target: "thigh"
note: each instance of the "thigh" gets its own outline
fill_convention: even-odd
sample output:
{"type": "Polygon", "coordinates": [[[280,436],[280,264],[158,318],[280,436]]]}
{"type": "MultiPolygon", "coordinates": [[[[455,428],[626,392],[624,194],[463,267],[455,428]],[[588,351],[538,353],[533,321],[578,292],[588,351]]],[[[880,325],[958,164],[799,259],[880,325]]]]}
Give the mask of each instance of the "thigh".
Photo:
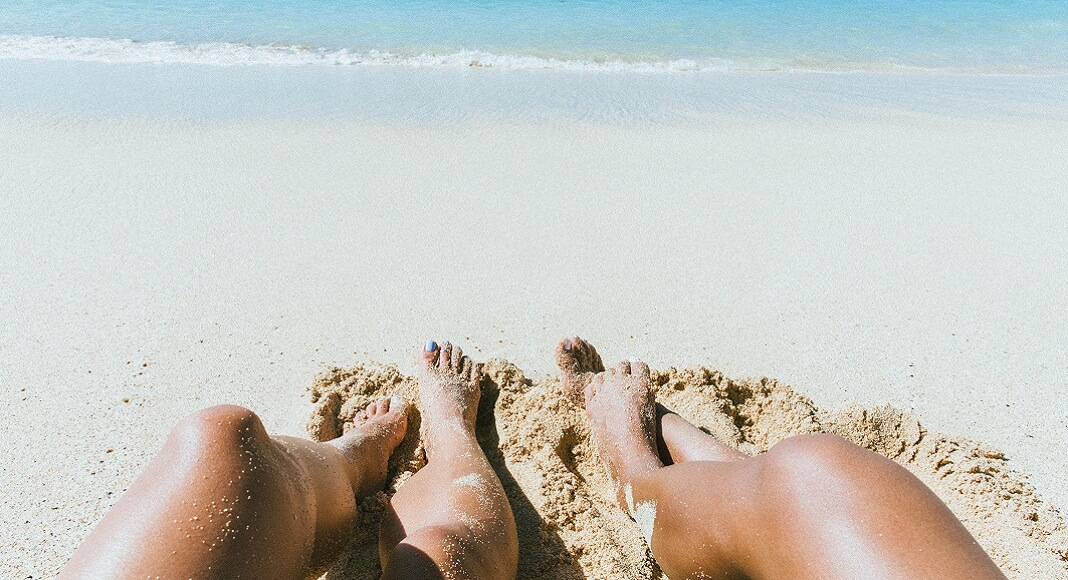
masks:
{"type": "Polygon", "coordinates": [[[760,459],[758,491],[762,503],[758,528],[765,530],[779,552],[772,558],[759,559],[765,576],[785,577],[866,578],[1004,578],[999,570],[958,519],[938,497],[908,470],[888,459],[836,436],[823,434],[794,437],[779,443],[760,459]]]}
{"type": "Polygon", "coordinates": [[[885,458],[835,436],[821,435],[790,438],[763,455],[734,462],[687,462],[663,468],[634,483],[631,513],[648,537],[654,556],[669,577],[714,576],[740,576],[770,578],[997,578],[1004,577],[946,505],[907,470],[885,458]]]}

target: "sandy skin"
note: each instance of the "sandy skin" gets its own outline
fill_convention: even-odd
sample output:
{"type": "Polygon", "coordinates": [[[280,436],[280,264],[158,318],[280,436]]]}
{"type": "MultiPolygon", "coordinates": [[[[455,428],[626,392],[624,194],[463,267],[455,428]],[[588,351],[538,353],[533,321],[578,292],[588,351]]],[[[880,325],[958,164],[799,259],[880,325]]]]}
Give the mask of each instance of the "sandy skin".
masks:
{"type": "Polygon", "coordinates": [[[209,578],[299,578],[324,572],[347,544],[355,519],[356,500],[383,486],[389,455],[403,437],[407,424],[406,404],[399,398],[385,397],[366,407],[366,421],[340,438],[324,444],[297,438],[268,435],[258,417],[248,409],[227,405],[212,407],[192,415],[174,428],[162,450],[91,533],[61,573],[60,578],[141,578],[158,576],[209,578]]]}
{"type": "MultiPolygon", "coordinates": [[[[258,417],[248,409],[226,405],[204,409],[175,427],[160,453],[92,532],[60,574],[61,578],[144,578],[148,577],[285,579],[317,577],[336,561],[352,534],[358,499],[383,488],[389,457],[407,430],[407,404],[401,397],[381,397],[366,408],[366,421],[339,438],[325,443],[268,435],[258,417]]],[[[430,342],[418,355],[420,399],[423,403],[423,434],[428,450],[428,462],[392,499],[392,512],[380,529],[383,578],[514,578],[519,551],[514,522],[503,488],[475,439],[474,428],[480,391],[480,368],[457,348],[430,342]]]]}
{"type": "MultiPolygon", "coordinates": [[[[583,401],[597,448],[616,485],[618,503],[638,524],[660,566],[670,577],[839,578],[872,577],[998,578],[1002,575],[946,506],[918,480],[893,462],[831,435],[801,436],[784,440],[760,457],[748,457],[714,439],[653,401],[648,366],[633,359],[606,370],[594,347],[576,337],[562,341],[556,352],[568,394],[583,401]]],[[[90,535],[61,574],[61,578],[102,577],[296,578],[317,576],[336,560],[352,532],[357,499],[383,486],[388,458],[407,429],[407,406],[399,397],[384,397],[367,406],[364,423],[328,444],[268,435],[255,413],[237,406],[211,407],[188,418],[175,428],[161,452],[90,535]]],[[[379,533],[383,578],[515,578],[519,546],[513,517],[504,490],[475,438],[474,428],[480,394],[481,368],[456,347],[429,342],[417,358],[428,464],[399,489],[379,533]]]]}
{"type": "Polygon", "coordinates": [[[419,393],[423,420],[421,433],[427,449],[427,464],[402,486],[392,498],[393,512],[381,523],[380,542],[384,578],[473,578],[502,579],[515,578],[518,556],[518,541],[513,515],[502,486],[476,439],[474,429],[480,395],[481,367],[449,343],[440,346],[430,341],[416,359],[419,372],[419,393]]]}
{"type": "Polygon", "coordinates": [[[651,393],[649,367],[633,359],[606,370],[593,346],[577,337],[562,340],[556,351],[565,389],[577,400],[581,393],[597,448],[617,486],[617,503],[638,523],[661,568],[669,577],[838,578],[914,577],[935,578],[1004,578],[1000,571],[946,506],[916,478],[895,463],[833,435],[796,436],[780,442],[764,455],[751,458],[721,443],[666,409],[658,409],[651,393]]]}

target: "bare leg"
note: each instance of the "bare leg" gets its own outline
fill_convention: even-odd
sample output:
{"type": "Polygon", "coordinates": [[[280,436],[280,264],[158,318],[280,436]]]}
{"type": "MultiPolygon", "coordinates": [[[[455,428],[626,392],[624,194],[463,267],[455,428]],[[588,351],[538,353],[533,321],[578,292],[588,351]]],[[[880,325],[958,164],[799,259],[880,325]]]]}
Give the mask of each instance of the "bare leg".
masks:
{"type": "Polygon", "coordinates": [[[736,461],[750,457],[745,454],[721,442],[687,421],[680,416],[657,403],[656,412],[658,423],[657,436],[659,456],[664,464],[674,464],[690,461],[736,461]]]}
{"type": "Polygon", "coordinates": [[[627,362],[590,378],[584,392],[592,432],[600,452],[618,486],[618,503],[637,521],[662,569],[671,578],[709,577],[838,578],[1002,578],[1001,573],[944,504],[916,478],[895,463],[833,435],[798,436],[784,440],[760,457],[727,457],[723,460],[690,460],[680,445],[699,456],[715,457],[722,449],[712,446],[701,450],[694,432],[675,419],[661,422],[666,448],[680,447],[677,464],[665,467],[657,452],[655,406],[650,389],[648,367],[641,362],[627,362]]]}
{"type": "Polygon", "coordinates": [[[400,488],[392,500],[394,516],[383,521],[380,539],[384,578],[456,578],[505,579],[516,577],[518,557],[518,539],[512,512],[503,488],[477,441],[474,430],[480,394],[481,367],[448,343],[440,347],[431,341],[418,357],[423,439],[426,444],[428,463],[400,488]]]}
{"type": "Polygon", "coordinates": [[[247,409],[227,405],[208,408],[184,420],[172,432],[161,451],[86,539],[61,573],[61,578],[299,578],[319,575],[333,562],[347,544],[355,519],[356,498],[383,486],[388,456],[404,436],[407,420],[404,402],[385,398],[367,407],[368,421],[335,441],[322,444],[299,438],[269,436],[257,416],[247,409]]]}

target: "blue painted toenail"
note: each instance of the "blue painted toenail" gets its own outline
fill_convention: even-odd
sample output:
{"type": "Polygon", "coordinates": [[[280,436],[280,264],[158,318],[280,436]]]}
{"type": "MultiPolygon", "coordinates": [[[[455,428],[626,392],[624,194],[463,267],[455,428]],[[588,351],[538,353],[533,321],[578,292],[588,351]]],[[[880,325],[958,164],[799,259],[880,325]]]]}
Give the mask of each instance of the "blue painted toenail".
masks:
{"type": "Polygon", "coordinates": [[[566,339],[564,343],[564,350],[569,352],[572,348],[572,343],[570,339],[566,339]]]}
{"type": "Polygon", "coordinates": [[[437,350],[438,346],[436,342],[434,341],[428,341],[425,346],[425,350],[428,352],[433,352],[437,350]]]}

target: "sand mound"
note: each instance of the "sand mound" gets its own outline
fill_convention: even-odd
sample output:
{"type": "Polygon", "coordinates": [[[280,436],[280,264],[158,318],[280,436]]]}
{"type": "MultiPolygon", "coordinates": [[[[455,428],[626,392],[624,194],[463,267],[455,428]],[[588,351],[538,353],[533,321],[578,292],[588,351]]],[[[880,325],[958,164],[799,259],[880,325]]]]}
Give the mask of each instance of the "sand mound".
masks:
{"type": "MultiPolygon", "coordinates": [[[[750,454],[763,452],[776,442],[794,434],[833,432],[893,459],[913,472],[943,499],[1010,578],[1068,577],[1068,529],[1058,511],[1038,498],[1024,477],[1008,468],[1003,454],[973,441],[951,438],[925,429],[913,417],[888,407],[830,412],[817,409],[809,399],[773,380],[734,380],[708,368],[671,370],[652,373],[658,401],[708,432],[750,454]]],[[[560,396],[555,378],[533,382],[509,362],[493,360],[486,364],[478,429],[479,440],[502,481],[515,514],[520,538],[519,578],[658,578],[662,576],[646,547],[637,526],[613,504],[610,483],[596,458],[582,412],[560,396]]],[[[310,390],[316,406],[308,425],[311,437],[328,441],[361,420],[361,411],[373,398],[399,392],[417,402],[415,380],[386,365],[367,364],[348,369],[334,369],[319,377],[310,390]]],[[[326,578],[378,578],[377,524],[393,491],[424,464],[418,435],[419,417],[415,410],[406,439],[391,462],[391,482],[387,492],[365,500],[361,506],[362,525],[354,536],[352,550],[326,578]]]]}

